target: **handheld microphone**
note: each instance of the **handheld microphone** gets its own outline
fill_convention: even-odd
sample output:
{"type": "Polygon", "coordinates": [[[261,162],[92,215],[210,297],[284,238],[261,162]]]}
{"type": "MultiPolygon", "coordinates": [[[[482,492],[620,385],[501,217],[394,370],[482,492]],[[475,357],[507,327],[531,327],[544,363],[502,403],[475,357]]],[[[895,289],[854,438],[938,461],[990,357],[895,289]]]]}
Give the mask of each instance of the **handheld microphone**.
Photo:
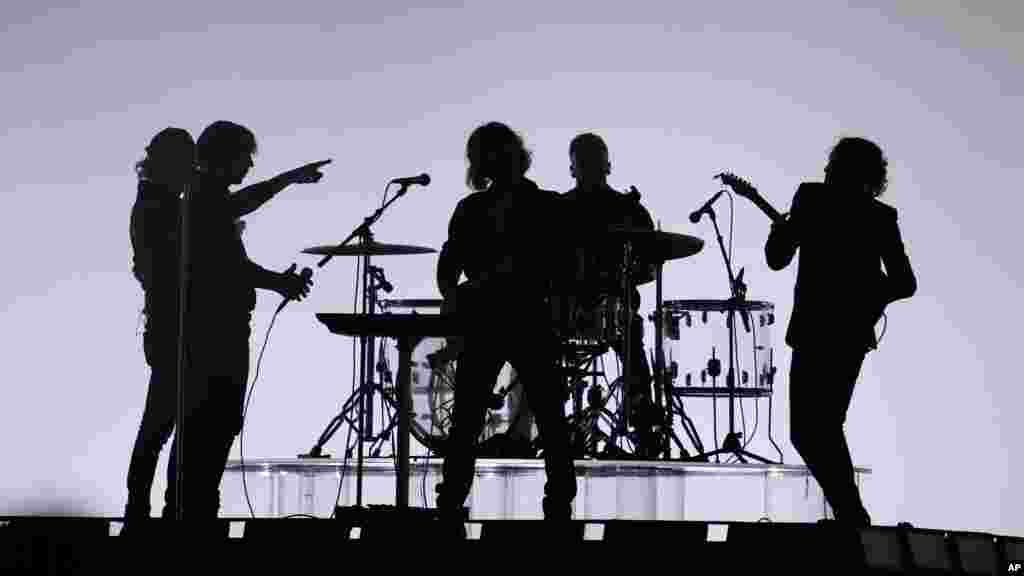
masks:
{"type": "Polygon", "coordinates": [[[429,175],[425,173],[418,176],[397,178],[390,180],[390,184],[399,184],[405,186],[416,184],[423,186],[428,186],[431,180],[429,175]]]}
{"type": "MultiPolygon", "coordinates": [[[[309,280],[312,276],[313,272],[309,267],[304,267],[300,274],[304,280],[309,280]]],[[[275,312],[275,315],[281,312],[284,307],[292,300],[288,298],[284,298],[280,304],[275,312]]],[[[286,273],[290,273],[295,269],[296,265],[293,263],[289,268],[286,273]]]]}
{"type": "Polygon", "coordinates": [[[723,188],[697,210],[691,213],[688,219],[693,223],[697,223],[700,219],[703,213],[710,211],[711,207],[725,191],[723,188]]]}

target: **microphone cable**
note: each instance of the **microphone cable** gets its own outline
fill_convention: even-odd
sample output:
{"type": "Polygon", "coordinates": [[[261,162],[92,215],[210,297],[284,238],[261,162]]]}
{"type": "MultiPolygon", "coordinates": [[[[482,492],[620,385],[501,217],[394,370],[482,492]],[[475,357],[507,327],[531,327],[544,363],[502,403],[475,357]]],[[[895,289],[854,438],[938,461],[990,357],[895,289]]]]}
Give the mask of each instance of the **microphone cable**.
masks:
{"type": "Polygon", "coordinates": [[[248,409],[255,386],[258,379],[263,356],[266,349],[270,334],[280,310],[277,310],[272,317],[266,332],[264,342],[259,353],[253,381],[249,386],[248,392],[243,407],[242,420],[242,424],[240,432],[240,460],[242,471],[242,476],[243,490],[251,518],[255,519],[255,515],[247,486],[246,475],[247,477],[244,458],[244,445],[245,423],[248,409]]]}
{"type": "Polygon", "coordinates": [[[290,301],[285,299],[272,316],[266,332],[264,342],[258,356],[254,377],[252,382],[248,387],[248,392],[245,400],[243,404],[242,421],[239,435],[240,449],[240,463],[242,470],[242,476],[243,490],[251,518],[255,519],[255,515],[247,485],[247,476],[244,458],[244,445],[245,423],[252,395],[255,389],[256,382],[258,381],[261,364],[269,339],[272,329],[278,316],[283,309],[285,303],[290,301]]]}

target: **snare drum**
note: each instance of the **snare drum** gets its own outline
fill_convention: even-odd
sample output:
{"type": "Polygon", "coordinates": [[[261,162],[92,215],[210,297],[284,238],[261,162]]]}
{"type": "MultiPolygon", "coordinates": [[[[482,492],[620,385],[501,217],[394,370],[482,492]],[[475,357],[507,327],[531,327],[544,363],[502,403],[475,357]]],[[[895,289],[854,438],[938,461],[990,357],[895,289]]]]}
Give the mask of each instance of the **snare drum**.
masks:
{"type": "Polygon", "coordinates": [[[665,329],[664,349],[666,370],[679,394],[702,395],[715,393],[726,394],[729,357],[729,316],[732,311],[736,327],[734,347],[737,375],[735,392],[739,396],[755,397],[770,395],[774,381],[775,371],[772,333],[775,322],[774,305],[768,302],[748,301],[737,303],[726,300],[670,300],[663,302],[665,329]]]}

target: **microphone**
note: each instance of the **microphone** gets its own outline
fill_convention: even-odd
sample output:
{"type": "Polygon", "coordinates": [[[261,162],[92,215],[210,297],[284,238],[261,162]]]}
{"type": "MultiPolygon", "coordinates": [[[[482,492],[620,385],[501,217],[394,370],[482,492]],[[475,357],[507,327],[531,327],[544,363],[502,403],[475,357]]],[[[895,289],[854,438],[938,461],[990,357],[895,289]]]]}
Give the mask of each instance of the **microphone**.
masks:
{"type": "MultiPolygon", "coordinates": [[[[304,280],[309,280],[312,276],[313,272],[309,267],[304,267],[300,274],[304,280]]],[[[288,298],[284,298],[280,304],[275,312],[275,316],[276,315],[281,312],[284,307],[292,300],[288,298]]],[[[286,273],[292,272],[296,267],[294,263],[287,269],[286,273]]]]}
{"type": "Polygon", "coordinates": [[[418,176],[397,178],[390,180],[390,184],[399,184],[405,186],[416,184],[423,186],[428,186],[431,180],[429,175],[425,173],[418,176]]]}
{"type": "Polygon", "coordinates": [[[693,223],[697,223],[700,219],[703,213],[710,211],[711,207],[725,191],[723,188],[697,210],[691,213],[688,219],[693,223]]]}

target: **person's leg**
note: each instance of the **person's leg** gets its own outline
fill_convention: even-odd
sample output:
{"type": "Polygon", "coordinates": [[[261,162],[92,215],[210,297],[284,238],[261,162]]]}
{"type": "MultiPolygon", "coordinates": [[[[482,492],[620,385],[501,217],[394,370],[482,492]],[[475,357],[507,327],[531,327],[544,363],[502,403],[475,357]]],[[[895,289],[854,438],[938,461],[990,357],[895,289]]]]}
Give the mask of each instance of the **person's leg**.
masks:
{"type": "Polygon", "coordinates": [[[183,427],[185,431],[185,457],[179,462],[179,448],[177,434],[172,445],[167,472],[168,476],[163,517],[174,518],[177,500],[177,469],[182,466],[183,486],[183,512],[184,519],[205,529],[213,527],[210,522],[217,519],[220,507],[220,486],[226,461],[237,432],[236,422],[224,408],[224,402],[214,393],[201,395],[196,389],[203,388],[224,390],[234,385],[234,378],[210,374],[200,385],[193,380],[194,388],[190,388],[194,403],[190,400],[183,427]]]}
{"type": "Polygon", "coordinates": [[[546,480],[544,489],[543,512],[546,519],[572,519],[572,504],[577,492],[577,483],[569,430],[563,407],[568,399],[568,390],[559,377],[557,370],[557,342],[552,341],[544,335],[536,335],[528,338],[517,347],[511,361],[516,370],[521,374],[525,396],[529,400],[538,428],[545,462],[546,480]]]}
{"type": "Polygon", "coordinates": [[[218,351],[212,340],[204,335],[198,335],[187,342],[187,360],[185,368],[185,401],[184,420],[175,432],[168,461],[164,509],[162,514],[164,518],[175,518],[178,505],[178,469],[184,482],[181,491],[183,519],[194,520],[204,516],[203,509],[209,507],[207,489],[209,464],[217,442],[215,419],[215,410],[211,406],[215,397],[212,392],[222,380],[222,352],[218,351]]]}
{"type": "Polygon", "coordinates": [[[790,404],[791,438],[794,446],[821,487],[838,520],[862,524],[868,521],[855,481],[853,466],[843,427],[857,377],[863,361],[863,354],[834,352],[822,349],[809,350],[794,350],[791,362],[790,385],[790,404]]]}
{"type": "Polygon", "coordinates": [[[231,448],[242,427],[242,416],[244,396],[247,388],[249,362],[248,333],[243,331],[230,335],[220,348],[221,353],[215,362],[217,369],[209,383],[208,400],[196,410],[196,419],[203,438],[193,475],[197,477],[194,486],[196,492],[191,492],[194,505],[188,507],[200,519],[217,520],[221,504],[220,486],[231,448]]]}
{"type": "Polygon", "coordinates": [[[177,366],[165,348],[173,346],[174,342],[161,342],[148,332],[144,336],[146,355],[151,371],[143,413],[134,443],[127,474],[127,485],[128,495],[124,513],[125,519],[149,518],[151,510],[150,500],[152,486],[160,453],[173,431],[176,407],[177,366]]]}
{"type": "Polygon", "coordinates": [[[477,442],[485,423],[487,407],[492,397],[492,389],[505,360],[495,355],[487,343],[468,341],[458,360],[455,385],[453,425],[448,434],[442,467],[442,481],[437,487],[437,507],[445,513],[461,510],[470,492],[475,474],[477,442]]]}

